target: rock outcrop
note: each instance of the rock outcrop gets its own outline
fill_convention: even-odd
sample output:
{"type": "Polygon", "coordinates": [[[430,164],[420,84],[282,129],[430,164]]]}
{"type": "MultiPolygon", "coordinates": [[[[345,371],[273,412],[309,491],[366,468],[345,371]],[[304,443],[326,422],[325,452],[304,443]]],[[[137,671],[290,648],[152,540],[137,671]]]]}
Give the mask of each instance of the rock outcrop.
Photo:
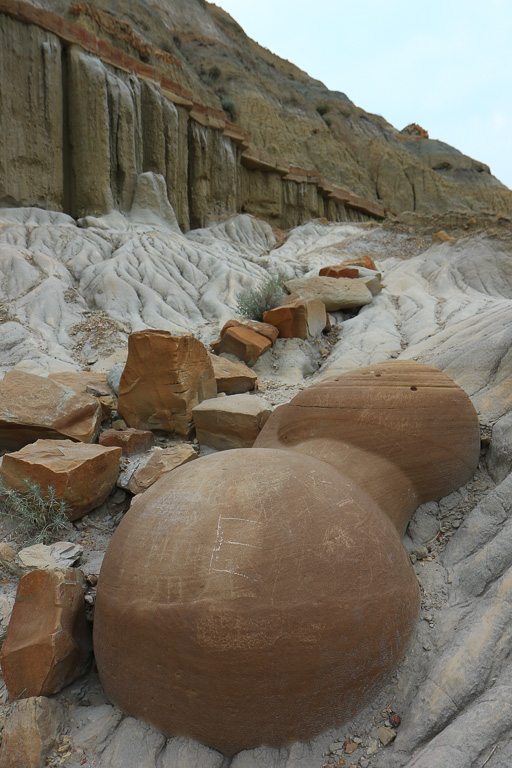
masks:
{"type": "Polygon", "coordinates": [[[77,393],[73,390],[49,379],[20,371],[8,371],[0,383],[0,445],[2,449],[16,450],[40,438],[66,438],[87,443],[93,442],[99,432],[101,417],[101,408],[97,399],[91,395],[77,393]]]}
{"type": "Polygon", "coordinates": [[[62,689],[85,671],[90,661],[91,651],[90,631],[85,615],[84,592],[78,571],[71,569],[56,570],[35,570],[22,577],[18,585],[16,600],[0,657],[3,676],[12,701],[22,698],[50,695],[62,689]]]}
{"type": "Polygon", "coordinates": [[[216,397],[217,391],[212,364],[205,346],[192,336],[173,336],[168,331],[146,330],[134,333],[129,337],[128,358],[119,384],[118,410],[129,426],[143,430],[161,430],[189,437],[193,429],[192,408],[205,399],[216,397]]]}
{"type": "Polygon", "coordinates": [[[78,443],[68,440],[38,440],[15,452],[6,454],[3,458],[0,475],[5,484],[10,488],[18,490],[26,490],[25,481],[27,479],[44,489],[53,486],[57,498],[68,505],[68,516],[70,520],[78,519],[100,505],[107,497],[114,487],[118,476],[120,459],[122,453],[121,448],[78,443]]]}

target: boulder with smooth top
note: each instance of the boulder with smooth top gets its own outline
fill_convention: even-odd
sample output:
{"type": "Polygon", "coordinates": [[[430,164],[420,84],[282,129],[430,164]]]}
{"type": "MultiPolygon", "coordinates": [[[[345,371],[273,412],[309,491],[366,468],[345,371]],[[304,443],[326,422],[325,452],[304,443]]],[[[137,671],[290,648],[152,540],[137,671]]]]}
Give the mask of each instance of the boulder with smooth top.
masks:
{"type": "Polygon", "coordinates": [[[251,447],[272,411],[268,401],[256,395],[244,394],[239,394],[203,402],[194,408],[193,415],[197,438],[200,444],[219,450],[251,447]]]}
{"type": "Polygon", "coordinates": [[[355,309],[372,302],[372,294],[362,281],[349,278],[319,277],[305,277],[290,280],[285,283],[285,287],[292,293],[296,293],[306,299],[316,299],[323,302],[328,312],[340,310],[355,309]]]}

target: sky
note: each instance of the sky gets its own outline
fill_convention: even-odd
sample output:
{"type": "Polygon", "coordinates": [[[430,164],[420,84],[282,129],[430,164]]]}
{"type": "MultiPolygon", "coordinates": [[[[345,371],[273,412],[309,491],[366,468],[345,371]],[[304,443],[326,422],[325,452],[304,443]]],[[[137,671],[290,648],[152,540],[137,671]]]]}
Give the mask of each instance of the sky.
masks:
{"type": "Polygon", "coordinates": [[[323,82],[331,90],[342,91],[358,106],[369,112],[381,115],[398,129],[416,122],[429,132],[430,138],[441,140],[491,167],[491,172],[512,189],[512,0],[432,0],[425,2],[406,0],[292,0],[214,0],[241,25],[249,37],[323,82]]]}

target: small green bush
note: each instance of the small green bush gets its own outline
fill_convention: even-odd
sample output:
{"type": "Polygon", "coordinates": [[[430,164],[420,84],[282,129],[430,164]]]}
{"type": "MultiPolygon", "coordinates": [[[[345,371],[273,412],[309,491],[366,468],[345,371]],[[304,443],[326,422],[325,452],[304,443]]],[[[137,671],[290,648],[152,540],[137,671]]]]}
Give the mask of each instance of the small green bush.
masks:
{"type": "Polygon", "coordinates": [[[276,307],[285,294],[285,292],[282,282],[282,274],[275,277],[269,277],[264,283],[257,287],[248,291],[240,293],[236,296],[237,304],[237,311],[244,317],[255,320],[262,321],[265,312],[276,307]]]}
{"type": "Polygon", "coordinates": [[[224,111],[232,122],[236,122],[236,107],[235,103],[232,98],[224,97],[221,100],[221,106],[224,111]]]}
{"type": "Polygon", "coordinates": [[[319,115],[323,116],[329,112],[329,106],[324,104],[321,104],[316,106],[316,111],[317,111],[319,115]]]}
{"type": "Polygon", "coordinates": [[[69,522],[67,504],[62,500],[57,499],[54,488],[49,486],[45,492],[36,484],[27,479],[24,480],[26,490],[14,490],[7,487],[0,478],[0,498],[4,504],[6,513],[15,523],[13,534],[30,543],[49,543],[56,538],[69,522]]]}

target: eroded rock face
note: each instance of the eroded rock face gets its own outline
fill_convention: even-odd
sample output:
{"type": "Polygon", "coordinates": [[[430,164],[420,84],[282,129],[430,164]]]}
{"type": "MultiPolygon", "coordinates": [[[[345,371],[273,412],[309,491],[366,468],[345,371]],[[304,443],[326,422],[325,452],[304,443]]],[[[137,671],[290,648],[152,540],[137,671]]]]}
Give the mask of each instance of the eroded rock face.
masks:
{"type": "Polygon", "coordinates": [[[174,336],[168,331],[146,329],[130,335],[128,359],[120,381],[118,400],[118,410],[129,426],[137,429],[162,430],[176,433],[189,438],[193,428],[191,412],[194,406],[206,399],[216,397],[217,392],[213,368],[207,351],[203,344],[192,336],[174,336]]]}
{"type": "Polygon", "coordinates": [[[383,673],[398,660],[413,631],[418,605],[418,588],[413,569],[392,523],[368,496],[326,463],[294,451],[243,449],[208,456],[168,474],[135,501],[112,538],[100,575],[95,616],[95,653],[101,679],[111,700],[129,714],[149,721],[165,734],[185,734],[228,754],[263,743],[275,747],[298,739],[305,740],[351,715],[372,692],[383,673]],[[120,578],[119,563],[131,562],[120,578]],[[148,568],[147,551],[154,553],[148,568]]]}
{"type": "Polygon", "coordinates": [[[4,455],[0,471],[0,476],[8,487],[21,490],[26,490],[24,480],[28,478],[43,489],[51,486],[55,489],[57,498],[65,501],[69,508],[69,520],[76,520],[102,503],[112,490],[117,480],[122,448],[76,443],[70,440],[38,440],[18,451],[4,455]]]}
{"type": "Polygon", "coordinates": [[[121,448],[124,456],[129,456],[147,451],[153,446],[155,441],[153,433],[149,430],[138,430],[131,428],[126,430],[120,430],[108,429],[101,433],[99,437],[99,443],[103,446],[116,446],[121,448]]]}
{"type": "Polygon", "coordinates": [[[431,366],[411,361],[393,361],[363,368],[323,380],[300,393],[287,404],[275,410],[258,437],[254,447],[263,448],[281,448],[309,454],[330,464],[373,497],[403,533],[412,511],[421,503],[441,498],[462,485],[474,474],[479,459],[480,435],[476,412],[467,394],[446,375],[431,366]]]}
{"type": "Polygon", "coordinates": [[[86,618],[83,598],[84,594],[79,572],[71,569],[56,570],[35,570],[24,576],[19,582],[13,611],[0,657],[2,672],[11,700],[34,696],[50,695],[60,690],[85,671],[89,663],[91,648],[90,630],[86,618]]]}
{"type": "Polygon", "coordinates": [[[94,396],[87,394],[78,394],[72,389],[50,379],[16,370],[6,372],[0,384],[0,445],[2,449],[16,450],[40,438],[67,438],[88,443],[93,442],[100,428],[101,412],[100,404],[94,396]]]}

